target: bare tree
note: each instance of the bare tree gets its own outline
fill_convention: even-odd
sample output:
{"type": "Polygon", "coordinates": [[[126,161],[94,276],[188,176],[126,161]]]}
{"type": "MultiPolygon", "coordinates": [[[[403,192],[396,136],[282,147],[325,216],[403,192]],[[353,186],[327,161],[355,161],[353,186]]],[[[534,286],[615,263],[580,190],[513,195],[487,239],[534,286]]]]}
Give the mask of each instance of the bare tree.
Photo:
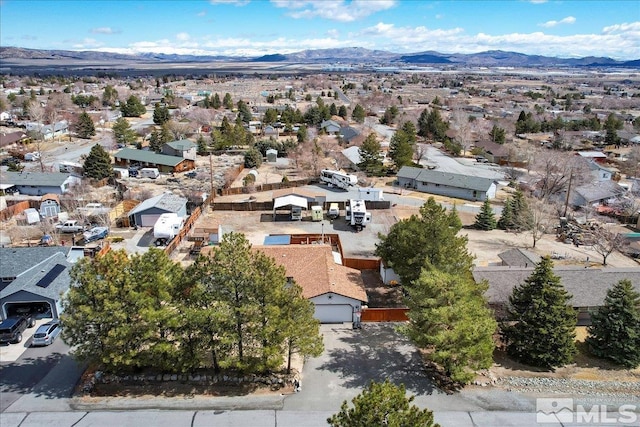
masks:
{"type": "Polygon", "coordinates": [[[591,177],[587,162],[582,158],[573,154],[552,150],[540,150],[535,156],[533,163],[533,172],[540,178],[539,185],[539,196],[544,199],[548,199],[553,196],[590,181],[591,177]]]}
{"type": "Polygon", "coordinates": [[[621,234],[611,231],[602,226],[596,225],[593,230],[592,233],[594,240],[593,249],[603,257],[603,265],[607,265],[607,257],[615,251],[620,251],[624,245],[624,239],[621,234]]]}
{"type": "Polygon", "coordinates": [[[34,136],[33,141],[35,142],[36,150],[39,154],[38,160],[40,166],[41,172],[45,172],[44,158],[42,148],[44,135],[42,129],[44,125],[44,121],[46,113],[44,109],[39,102],[35,101],[30,101],[28,109],[29,115],[31,119],[38,124],[39,129],[34,136]]]}
{"type": "Polygon", "coordinates": [[[547,200],[534,198],[532,197],[527,199],[531,214],[531,223],[532,227],[529,231],[533,241],[532,247],[536,247],[537,242],[546,234],[553,231],[554,226],[557,222],[558,216],[558,207],[552,204],[547,200]]]}
{"type": "Polygon", "coordinates": [[[471,144],[471,125],[469,121],[469,115],[460,104],[454,108],[451,117],[451,121],[452,129],[456,130],[457,136],[457,140],[461,145],[463,149],[463,156],[465,156],[471,144]]]}

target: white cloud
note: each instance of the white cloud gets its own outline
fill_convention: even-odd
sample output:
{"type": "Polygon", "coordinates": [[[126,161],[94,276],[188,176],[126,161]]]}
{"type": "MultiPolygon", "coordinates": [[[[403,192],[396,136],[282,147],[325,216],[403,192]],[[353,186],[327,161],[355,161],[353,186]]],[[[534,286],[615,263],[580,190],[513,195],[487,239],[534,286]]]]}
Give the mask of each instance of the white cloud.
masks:
{"type": "Polygon", "coordinates": [[[89,33],[96,34],[108,34],[106,35],[113,34],[117,34],[121,33],[121,30],[114,29],[110,27],[95,27],[97,28],[92,28],[89,33]]]}
{"type": "Polygon", "coordinates": [[[635,33],[636,37],[640,31],[640,21],[637,22],[617,24],[610,26],[604,27],[602,31],[604,34],[627,33],[627,32],[631,33],[635,33]]]}
{"type": "Polygon", "coordinates": [[[288,16],[298,19],[303,18],[320,18],[344,22],[352,22],[361,19],[378,12],[392,8],[396,5],[396,0],[353,0],[348,3],[343,0],[270,0],[275,7],[290,9],[288,16]]]}
{"type": "Polygon", "coordinates": [[[332,37],[330,38],[335,38],[339,37],[339,31],[336,29],[331,29],[326,32],[327,36],[332,37]]]}
{"type": "Polygon", "coordinates": [[[91,38],[86,38],[82,40],[82,41],[74,43],[72,46],[73,49],[94,49],[103,46],[103,43],[100,42],[95,39],[91,38]]]}
{"type": "Polygon", "coordinates": [[[558,21],[554,20],[549,21],[537,25],[548,28],[554,27],[558,25],[565,24],[571,24],[575,23],[576,19],[576,18],[572,16],[568,16],[558,21]]]}
{"type": "Polygon", "coordinates": [[[243,6],[249,3],[251,1],[247,0],[209,0],[210,4],[214,5],[225,4],[232,4],[236,6],[243,6]]]}
{"type": "Polygon", "coordinates": [[[185,32],[181,32],[177,34],[176,35],[176,39],[179,41],[187,41],[191,38],[189,34],[185,32]]]}

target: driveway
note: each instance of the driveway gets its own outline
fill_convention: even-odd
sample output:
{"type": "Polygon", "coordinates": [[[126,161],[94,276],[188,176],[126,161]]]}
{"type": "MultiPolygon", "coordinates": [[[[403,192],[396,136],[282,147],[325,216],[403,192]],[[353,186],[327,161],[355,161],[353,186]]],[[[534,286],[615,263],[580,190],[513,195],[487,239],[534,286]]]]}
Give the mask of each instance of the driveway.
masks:
{"type": "Polygon", "coordinates": [[[415,346],[397,330],[401,323],[364,323],[362,330],[352,330],[350,325],[321,325],[321,332],[324,337],[325,350],[321,356],[307,360],[303,369],[301,382],[302,392],[285,397],[283,411],[338,411],[343,401],[349,401],[358,394],[373,380],[379,382],[389,379],[394,384],[404,384],[408,394],[415,396],[415,402],[418,406],[440,412],[511,411],[530,411],[534,409],[531,399],[518,394],[499,390],[487,390],[467,389],[449,396],[435,387],[425,371],[423,364],[415,346]]]}

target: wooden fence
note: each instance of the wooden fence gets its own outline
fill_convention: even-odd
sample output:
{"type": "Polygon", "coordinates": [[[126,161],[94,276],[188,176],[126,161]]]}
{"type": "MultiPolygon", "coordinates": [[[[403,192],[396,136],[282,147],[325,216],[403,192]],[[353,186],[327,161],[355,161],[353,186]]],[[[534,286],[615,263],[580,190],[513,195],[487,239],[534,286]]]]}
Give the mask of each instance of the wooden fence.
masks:
{"type": "Polygon", "coordinates": [[[408,308],[367,308],[362,311],[361,316],[361,322],[403,322],[408,321],[407,314],[409,310],[408,308]]]}
{"type": "Polygon", "coordinates": [[[12,205],[1,211],[0,212],[0,221],[5,221],[20,213],[29,208],[39,208],[40,202],[35,200],[25,200],[12,205]]]}
{"type": "Polygon", "coordinates": [[[273,211],[273,201],[261,202],[251,201],[249,202],[240,203],[238,202],[215,202],[211,204],[211,208],[215,211],[273,211]]]}
{"type": "Polygon", "coordinates": [[[188,234],[194,226],[196,221],[202,213],[202,207],[196,207],[191,214],[180,231],[168,244],[165,248],[165,252],[169,257],[171,254],[188,234]]]}
{"type": "Polygon", "coordinates": [[[132,209],[140,203],[139,201],[135,200],[124,200],[117,204],[114,208],[109,211],[109,220],[111,224],[114,224],[118,227],[129,227],[130,225],[128,214],[132,209]]]}
{"type": "Polygon", "coordinates": [[[306,178],[304,179],[287,181],[286,182],[263,184],[256,184],[249,187],[238,187],[226,188],[219,191],[219,194],[223,196],[228,195],[248,194],[255,192],[271,191],[281,189],[292,188],[304,186],[314,181],[313,179],[306,178]]]}
{"type": "Polygon", "coordinates": [[[343,264],[344,266],[359,270],[374,270],[379,271],[380,266],[380,262],[381,262],[379,258],[343,258],[343,264]]]}

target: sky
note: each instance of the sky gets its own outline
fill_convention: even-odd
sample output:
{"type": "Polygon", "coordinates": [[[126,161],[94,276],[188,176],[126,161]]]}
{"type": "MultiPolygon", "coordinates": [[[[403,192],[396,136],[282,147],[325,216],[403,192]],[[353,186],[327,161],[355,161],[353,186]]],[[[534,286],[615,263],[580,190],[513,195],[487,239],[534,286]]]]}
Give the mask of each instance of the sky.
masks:
{"type": "Polygon", "coordinates": [[[469,53],[497,50],[561,57],[605,56],[620,60],[640,59],[640,0],[606,1],[552,0],[452,1],[400,0],[158,0],[154,1],[52,0],[44,1],[22,0],[0,0],[0,45],[39,49],[88,50],[115,52],[247,56],[295,52],[308,49],[359,47],[402,53],[433,51],[444,53],[469,53]]]}

